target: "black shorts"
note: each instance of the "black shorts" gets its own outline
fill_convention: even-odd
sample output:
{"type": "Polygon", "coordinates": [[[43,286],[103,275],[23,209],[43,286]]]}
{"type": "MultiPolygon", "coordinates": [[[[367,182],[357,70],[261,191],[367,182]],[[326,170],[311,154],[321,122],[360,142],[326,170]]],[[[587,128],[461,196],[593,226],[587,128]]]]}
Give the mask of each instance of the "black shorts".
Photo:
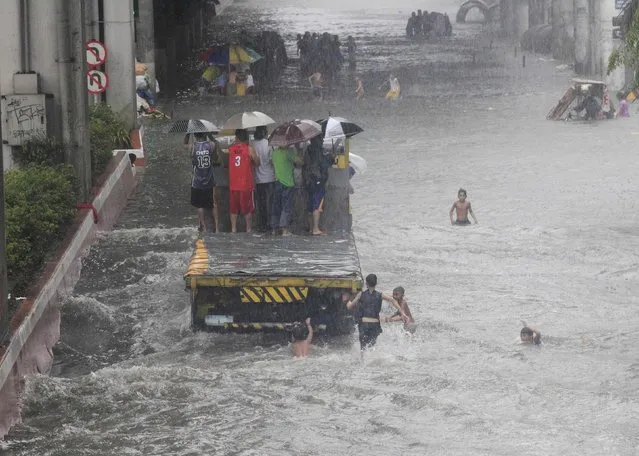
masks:
{"type": "Polygon", "coordinates": [[[209,209],[213,208],[213,188],[207,189],[198,189],[191,187],[191,197],[190,201],[192,206],[203,209],[209,209]]]}
{"type": "Polygon", "coordinates": [[[358,328],[359,326],[359,337],[361,351],[371,347],[375,345],[377,337],[382,333],[381,323],[377,322],[360,322],[358,328]]]}
{"type": "Polygon", "coordinates": [[[466,219],[467,220],[457,220],[453,223],[456,225],[462,226],[469,225],[471,224],[470,220],[466,219]]]}

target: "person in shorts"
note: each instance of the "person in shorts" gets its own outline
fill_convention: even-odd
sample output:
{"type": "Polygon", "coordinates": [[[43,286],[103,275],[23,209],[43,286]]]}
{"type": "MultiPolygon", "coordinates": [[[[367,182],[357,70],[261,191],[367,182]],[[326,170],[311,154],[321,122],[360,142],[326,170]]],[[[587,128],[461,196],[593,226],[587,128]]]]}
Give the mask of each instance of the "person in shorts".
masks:
{"type": "Polygon", "coordinates": [[[190,201],[192,206],[197,208],[199,223],[199,231],[203,231],[206,229],[205,216],[205,210],[213,210],[213,196],[214,180],[212,163],[214,159],[215,147],[207,138],[206,134],[200,133],[194,134],[194,141],[192,145],[191,154],[193,169],[190,201]]]}
{"type": "Polygon", "coordinates": [[[377,276],[374,274],[369,274],[365,280],[367,288],[366,290],[357,294],[354,299],[346,303],[347,309],[350,310],[357,309],[357,315],[360,346],[361,350],[365,350],[375,345],[377,338],[382,332],[380,321],[380,313],[383,299],[390,302],[400,314],[403,320],[407,321],[408,318],[399,304],[394,298],[385,295],[375,290],[377,283],[377,276]]]}
{"type": "Polygon", "coordinates": [[[472,224],[468,218],[469,214],[477,225],[478,222],[472,209],[471,202],[467,200],[467,191],[463,188],[458,189],[458,200],[454,202],[449,212],[450,221],[452,225],[457,225],[461,226],[472,224]],[[453,218],[453,213],[457,214],[454,220],[453,218]]]}
{"type": "Polygon", "coordinates": [[[252,228],[252,215],[255,211],[254,196],[255,182],[254,177],[253,166],[260,166],[260,160],[255,150],[249,143],[249,135],[247,130],[243,129],[239,129],[235,131],[236,141],[229,147],[229,188],[230,194],[229,205],[229,209],[231,224],[231,232],[237,232],[237,221],[239,213],[244,215],[246,224],[246,232],[251,232],[252,228]]]}

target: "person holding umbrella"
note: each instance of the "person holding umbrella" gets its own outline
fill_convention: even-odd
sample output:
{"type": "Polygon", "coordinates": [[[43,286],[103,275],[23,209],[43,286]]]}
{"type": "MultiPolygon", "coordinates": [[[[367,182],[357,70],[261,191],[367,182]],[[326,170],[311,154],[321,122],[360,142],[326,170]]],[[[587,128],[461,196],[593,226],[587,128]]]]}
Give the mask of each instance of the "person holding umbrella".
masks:
{"type": "Polygon", "coordinates": [[[272,160],[276,178],[276,182],[275,205],[276,209],[275,214],[282,236],[289,236],[292,234],[289,228],[291,220],[293,193],[295,185],[294,172],[295,165],[303,165],[303,159],[297,152],[295,147],[278,147],[273,150],[272,155],[272,160]]]}
{"type": "Polygon", "coordinates": [[[253,166],[260,166],[260,159],[255,150],[249,143],[249,137],[248,130],[244,129],[238,129],[235,131],[236,141],[229,147],[229,186],[230,194],[229,207],[231,226],[231,232],[237,233],[237,221],[239,213],[244,215],[246,224],[246,232],[251,232],[252,228],[252,215],[255,210],[253,195],[255,184],[253,166]]]}
{"type": "Polygon", "coordinates": [[[293,190],[295,186],[294,166],[303,164],[303,159],[297,152],[299,144],[322,134],[322,128],[318,123],[308,119],[298,119],[278,126],[270,136],[269,143],[275,147],[272,154],[272,160],[276,178],[276,192],[277,214],[279,214],[279,225],[283,236],[291,235],[289,228],[291,220],[293,190]],[[292,144],[296,146],[291,148],[292,144]]]}

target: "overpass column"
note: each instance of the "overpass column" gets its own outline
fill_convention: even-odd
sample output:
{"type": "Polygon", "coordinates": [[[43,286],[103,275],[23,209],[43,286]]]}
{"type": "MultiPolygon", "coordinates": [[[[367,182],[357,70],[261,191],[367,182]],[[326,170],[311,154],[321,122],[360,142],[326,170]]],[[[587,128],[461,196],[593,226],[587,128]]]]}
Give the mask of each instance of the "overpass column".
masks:
{"type": "Polygon", "coordinates": [[[552,41],[553,57],[562,60],[572,60],[574,56],[574,33],[573,10],[573,0],[553,0],[552,7],[552,41]]]}
{"type": "Polygon", "coordinates": [[[500,21],[502,34],[507,37],[511,37],[515,35],[515,15],[514,11],[515,9],[513,3],[517,0],[500,0],[500,4],[499,8],[500,14],[500,21]]]}
{"type": "Polygon", "coordinates": [[[589,30],[589,9],[588,0],[574,0],[574,27],[575,49],[575,72],[579,74],[585,74],[588,70],[589,30]]]}
{"type": "Polygon", "coordinates": [[[148,67],[147,72],[151,81],[155,81],[156,76],[155,65],[155,47],[154,4],[153,0],[138,0],[138,21],[136,24],[136,33],[137,39],[136,43],[137,51],[137,57],[140,62],[144,62],[148,67]]]}
{"type": "Polygon", "coordinates": [[[609,75],[607,75],[607,67],[609,57],[613,50],[621,46],[621,40],[617,39],[613,39],[613,29],[612,18],[619,14],[619,11],[615,9],[613,2],[607,2],[601,5],[600,14],[600,30],[601,34],[600,38],[602,57],[602,78],[605,79],[609,86],[617,90],[623,88],[625,84],[625,67],[618,68],[609,75]]]}
{"type": "MultiPolygon", "coordinates": [[[[3,95],[14,93],[13,80],[13,75],[21,71],[22,59],[20,11],[20,1],[16,0],[4,1],[0,10],[0,26],[2,30],[3,39],[0,48],[0,93],[3,95]]],[[[9,169],[12,165],[12,146],[2,144],[2,156],[4,169],[9,169]]],[[[3,111],[1,121],[4,125],[7,120],[3,111]]]]}
{"type": "Polygon", "coordinates": [[[109,103],[115,112],[119,113],[129,128],[134,128],[137,117],[136,111],[137,107],[135,88],[134,28],[133,17],[133,0],[109,0],[104,2],[104,32],[105,44],[108,50],[108,57],[106,61],[106,69],[109,79],[109,86],[106,92],[107,103],[109,103]]]}
{"type": "Polygon", "coordinates": [[[514,30],[516,38],[521,38],[521,37],[529,27],[529,0],[514,0],[514,14],[515,30],[514,30]]]}

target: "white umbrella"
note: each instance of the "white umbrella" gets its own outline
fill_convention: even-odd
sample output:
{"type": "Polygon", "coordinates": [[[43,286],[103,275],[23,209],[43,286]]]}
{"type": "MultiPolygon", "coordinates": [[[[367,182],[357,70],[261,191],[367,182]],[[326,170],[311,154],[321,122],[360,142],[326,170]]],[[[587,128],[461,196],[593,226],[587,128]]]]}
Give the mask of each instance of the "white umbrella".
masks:
{"type": "Polygon", "coordinates": [[[349,153],[349,166],[353,168],[356,174],[363,174],[367,168],[367,164],[366,160],[362,157],[353,153],[349,153]]]}
{"type": "Polygon", "coordinates": [[[224,124],[222,128],[226,130],[247,129],[274,124],[275,122],[270,116],[258,111],[254,111],[250,112],[244,112],[236,114],[229,118],[224,124]]]}
{"type": "Polygon", "coordinates": [[[221,130],[211,122],[206,120],[200,119],[190,119],[186,120],[179,120],[174,123],[170,129],[168,133],[180,133],[184,134],[203,133],[209,133],[218,132],[221,130]]]}

